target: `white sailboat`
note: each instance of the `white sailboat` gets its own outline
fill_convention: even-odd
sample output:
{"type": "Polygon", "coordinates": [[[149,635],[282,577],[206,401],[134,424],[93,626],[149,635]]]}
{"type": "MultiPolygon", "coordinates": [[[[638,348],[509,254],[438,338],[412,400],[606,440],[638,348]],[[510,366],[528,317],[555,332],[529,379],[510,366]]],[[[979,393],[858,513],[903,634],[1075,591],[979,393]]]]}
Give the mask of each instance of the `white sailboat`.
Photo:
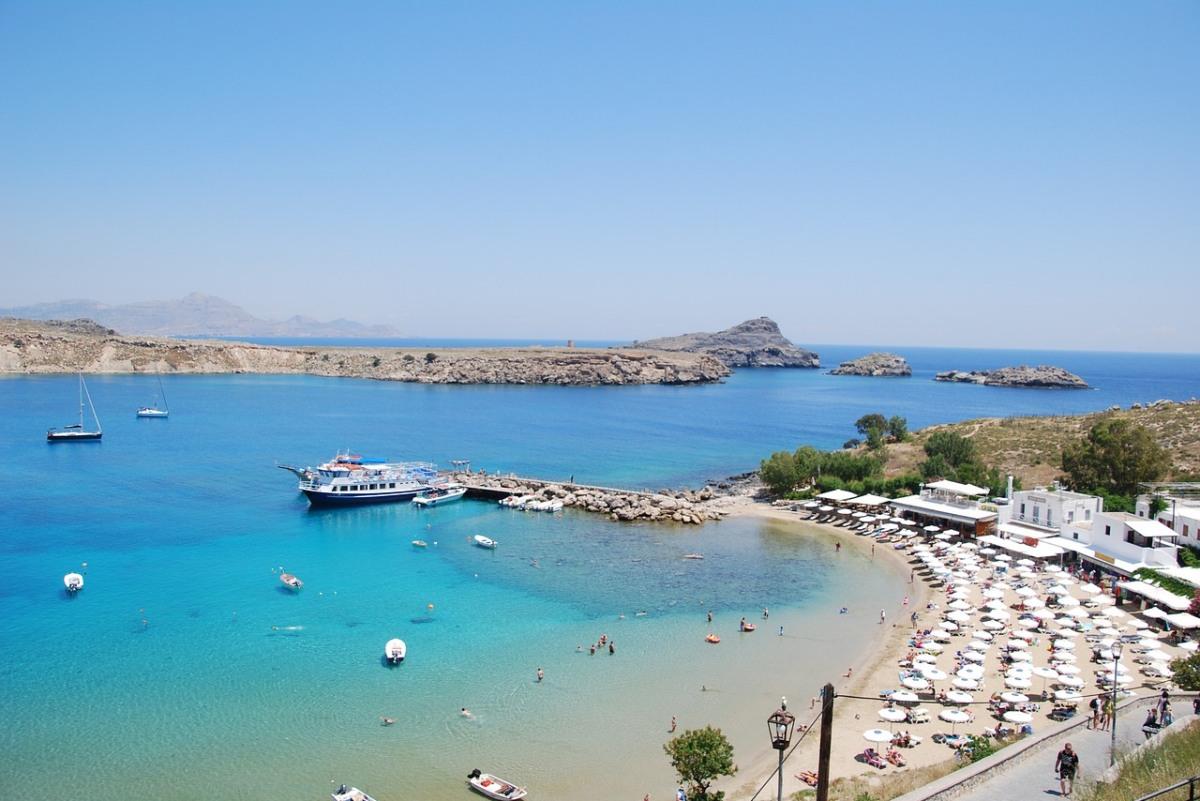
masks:
{"type": "Polygon", "coordinates": [[[102,438],[102,428],[82,375],[80,372],[79,377],[79,423],[57,428],[47,429],[47,442],[98,441],[102,438]],[[84,403],[85,399],[95,422],[95,430],[88,430],[84,428],[84,403]]]}
{"type": "Polygon", "coordinates": [[[162,386],[161,377],[158,377],[159,393],[162,400],[162,408],[158,408],[157,403],[153,405],[139,408],[136,413],[137,418],[167,418],[169,415],[169,408],[165,396],[165,391],[162,386]]]}

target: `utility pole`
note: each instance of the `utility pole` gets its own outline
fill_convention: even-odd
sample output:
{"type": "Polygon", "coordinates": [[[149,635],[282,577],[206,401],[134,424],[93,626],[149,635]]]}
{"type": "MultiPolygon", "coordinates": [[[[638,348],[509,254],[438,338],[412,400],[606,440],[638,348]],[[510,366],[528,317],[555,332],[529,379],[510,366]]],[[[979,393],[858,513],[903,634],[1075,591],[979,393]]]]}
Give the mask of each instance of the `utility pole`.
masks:
{"type": "Polygon", "coordinates": [[[818,765],[818,779],[816,795],[816,801],[828,801],[830,774],[832,731],[834,712],[834,699],[835,695],[832,683],[827,683],[822,690],[822,710],[818,765]]]}

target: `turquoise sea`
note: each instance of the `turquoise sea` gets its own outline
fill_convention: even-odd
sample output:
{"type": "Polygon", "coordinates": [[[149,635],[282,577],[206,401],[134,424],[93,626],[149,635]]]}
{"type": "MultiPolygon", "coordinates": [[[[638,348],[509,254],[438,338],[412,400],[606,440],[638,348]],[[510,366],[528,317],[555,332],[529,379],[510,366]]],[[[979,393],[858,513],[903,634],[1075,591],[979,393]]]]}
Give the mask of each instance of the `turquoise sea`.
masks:
{"type": "MultiPolygon", "coordinates": [[[[726,384],[698,387],[434,387],[290,376],[167,376],[170,420],[136,420],[132,411],[153,397],[157,384],[147,376],[94,376],[88,381],[106,432],[102,444],[46,445],[44,430],[70,420],[76,391],[73,376],[0,378],[0,438],[8,464],[0,519],[0,796],[75,799],[327,798],[331,782],[354,782],[382,799],[466,799],[463,775],[476,766],[529,783],[536,798],[666,797],[673,781],[660,749],[672,714],[685,727],[715,722],[731,733],[743,764],[763,749],[762,721],[783,693],[801,700],[863,653],[881,606],[898,606],[906,577],[847,548],[835,559],[829,541],[747,518],[697,528],[615,524],[588,514],[531,515],[473,501],[421,513],[405,505],[311,512],[278,462],[314,463],[347,446],[371,456],[434,460],[469,458],[479,467],[638,487],[691,484],[752,468],[767,451],[802,443],[838,446],[864,412],[906,415],[913,426],[980,415],[1072,412],[1200,394],[1200,357],[904,350],[919,374],[912,379],[835,378],[816,371],[738,371],[726,384]],[[1094,391],[1053,392],[936,384],[928,380],[935,369],[999,366],[1020,361],[1061,364],[1093,382],[1094,391]],[[381,663],[383,643],[396,635],[409,642],[409,662],[392,670],[381,663]],[[86,562],[86,589],[74,600],[63,594],[60,576],[86,562]],[[736,634],[738,616],[756,617],[765,604],[771,622],[753,635],[736,634]],[[281,590],[275,572],[282,565],[307,583],[298,596],[281,590]],[[501,541],[495,554],[471,547],[466,539],[481,531],[501,541]],[[721,646],[704,645],[706,609],[714,609],[721,646]],[[616,640],[616,655],[586,653],[601,632],[616,640]],[[438,543],[421,552],[409,544],[417,537],[438,543]],[[680,559],[690,550],[706,553],[703,563],[680,559]]],[[[827,364],[868,350],[819,348],[827,364]]]]}

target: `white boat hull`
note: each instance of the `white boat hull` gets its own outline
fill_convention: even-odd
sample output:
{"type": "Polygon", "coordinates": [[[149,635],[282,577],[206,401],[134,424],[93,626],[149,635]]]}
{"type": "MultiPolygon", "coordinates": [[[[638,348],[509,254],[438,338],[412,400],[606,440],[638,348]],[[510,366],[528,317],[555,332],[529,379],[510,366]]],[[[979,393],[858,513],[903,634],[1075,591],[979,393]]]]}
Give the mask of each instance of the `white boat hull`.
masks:
{"type": "Polygon", "coordinates": [[[391,639],[385,646],[385,650],[384,655],[389,664],[394,665],[402,664],[406,657],[406,645],[404,641],[400,639],[391,639]]]}
{"type": "Polygon", "coordinates": [[[64,576],[64,585],[68,593],[77,592],[83,588],[84,584],[83,576],[77,573],[69,573],[64,576]]]}
{"type": "Polygon", "coordinates": [[[469,786],[478,793],[498,801],[519,801],[525,798],[528,792],[526,788],[521,787],[493,775],[476,771],[472,771],[468,779],[469,786]]]}
{"type": "Polygon", "coordinates": [[[439,505],[443,505],[457,501],[464,497],[467,491],[465,487],[447,491],[433,495],[420,495],[412,499],[412,504],[423,507],[430,507],[439,505]]]}
{"type": "Polygon", "coordinates": [[[475,535],[473,538],[473,542],[477,547],[494,550],[498,543],[490,538],[482,535],[475,535]]]}
{"type": "Polygon", "coordinates": [[[140,418],[166,418],[169,416],[169,412],[165,410],[161,410],[154,408],[143,408],[136,411],[136,416],[140,418]]]}

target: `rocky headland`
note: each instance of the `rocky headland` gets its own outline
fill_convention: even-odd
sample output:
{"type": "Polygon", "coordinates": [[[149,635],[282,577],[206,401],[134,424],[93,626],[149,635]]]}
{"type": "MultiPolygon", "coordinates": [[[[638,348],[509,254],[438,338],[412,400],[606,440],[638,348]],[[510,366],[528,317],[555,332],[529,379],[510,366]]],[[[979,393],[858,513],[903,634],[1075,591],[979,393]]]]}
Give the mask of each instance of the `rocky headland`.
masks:
{"type": "Polygon", "coordinates": [[[694,333],[635,342],[634,347],[647,349],[704,354],[714,357],[730,368],[751,367],[788,367],[813,368],[821,366],[818,354],[798,347],[783,336],[777,324],[766,316],[747,321],[720,332],[710,333],[694,333]]]}
{"type": "Polygon", "coordinates": [[[1021,365],[1016,367],[1006,367],[991,371],[946,371],[937,373],[934,380],[939,381],[970,383],[994,386],[1036,388],[1055,388],[1086,389],[1090,386],[1080,377],[1060,367],[1044,365],[1034,366],[1021,365]]]}
{"type": "Polygon", "coordinates": [[[245,343],[127,336],[87,320],[65,322],[0,319],[0,373],[216,373],[306,374],[436,384],[530,384],[581,385],[693,384],[720,381],[731,371],[717,359],[706,354],[674,353],[641,349],[507,348],[448,348],[426,349],[261,346],[245,343]]]}
{"type": "Polygon", "coordinates": [[[912,371],[910,366],[905,358],[895,354],[880,352],[875,352],[862,357],[841,363],[838,367],[830,371],[830,375],[844,375],[882,377],[902,377],[911,376],[912,371]]]}

